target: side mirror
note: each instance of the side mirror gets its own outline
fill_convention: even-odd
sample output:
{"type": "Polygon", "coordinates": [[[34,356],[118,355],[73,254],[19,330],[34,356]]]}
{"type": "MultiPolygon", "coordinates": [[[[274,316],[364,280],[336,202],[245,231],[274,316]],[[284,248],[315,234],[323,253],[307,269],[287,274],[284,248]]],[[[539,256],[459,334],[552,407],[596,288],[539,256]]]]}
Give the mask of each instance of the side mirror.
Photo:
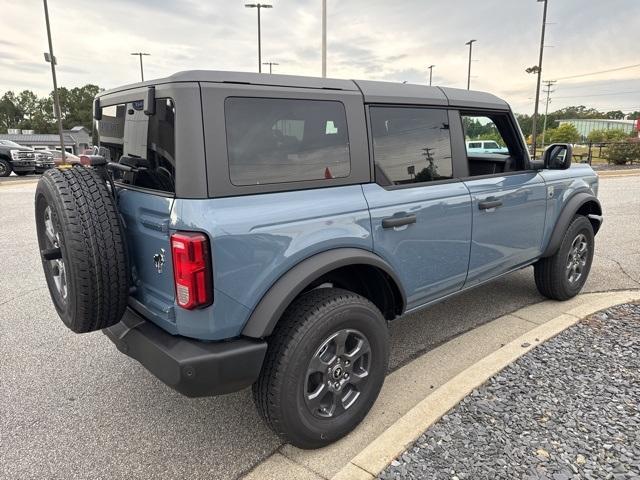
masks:
{"type": "Polygon", "coordinates": [[[545,151],[542,158],[544,168],[560,170],[568,169],[570,167],[572,160],[572,146],[569,144],[561,144],[559,143],[550,145],[545,151]]]}

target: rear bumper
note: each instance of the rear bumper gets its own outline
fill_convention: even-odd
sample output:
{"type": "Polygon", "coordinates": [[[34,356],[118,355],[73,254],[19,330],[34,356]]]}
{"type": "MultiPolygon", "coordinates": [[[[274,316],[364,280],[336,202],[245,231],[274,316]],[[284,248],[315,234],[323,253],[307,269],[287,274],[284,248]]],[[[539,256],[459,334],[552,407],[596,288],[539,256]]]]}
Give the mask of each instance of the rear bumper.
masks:
{"type": "Polygon", "coordinates": [[[201,397],[229,393],[240,390],[252,384],[257,378],[260,372],[267,348],[266,342],[240,338],[225,342],[208,342],[172,335],[152,323],[145,320],[128,307],[122,320],[117,324],[102,331],[112,341],[121,352],[135,359],[159,379],[179,392],[189,397],[201,397]]]}

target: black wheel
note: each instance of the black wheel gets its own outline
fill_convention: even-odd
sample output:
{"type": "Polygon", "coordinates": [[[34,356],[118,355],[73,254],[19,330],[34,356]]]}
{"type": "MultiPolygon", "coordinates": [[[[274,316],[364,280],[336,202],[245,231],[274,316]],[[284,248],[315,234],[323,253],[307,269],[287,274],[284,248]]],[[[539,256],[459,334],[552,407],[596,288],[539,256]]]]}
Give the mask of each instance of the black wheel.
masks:
{"type": "Polygon", "coordinates": [[[0,160],[0,177],[7,177],[11,174],[12,170],[12,166],[7,160],[1,159],[0,160]]]}
{"type": "Polygon", "coordinates": [[[25,176],[33,173],[35,172],[27,172],[23,171],[21,172],[16,172],[15,171],[16,175],[21,176],[25,176]]]}
{"type": "Polygon", "coordinates": [[[40,179],[36,190],[35,207],[37,236],[46,280],[54,306],[66,326],[76,333],[85,333],[108,327],[116,323],[121,319],[127,303],[129,286],[128,259],[122,229],[114,201],[103,180],[94,170],[78,166],[65,171],[54,169],[48,170],[40,179]]]}
{"type": "Polygon", "coordinates": [[[589,220],[581,215],[576,215],[570,224],[557,251],[553,256],[539,260],[534,266],[535,280],[537,288],[541,294],[551,299],[564,300],[571,298],[578,294],[586,282],[592,263],[594,251],[594,237],[593,228],[589,220]]]}
{"type": "Polygon", "coordinates": [[[260,377],[253,387],[254,400],[261,415],[269,426],[286,441],[300,448],[316,448],[324,446],[344,436],[356,427],[366,415],[375,401],[383,384],[388,364],[389,344],[387,324],[381,313],[369,300],[349,291],[332,288],[311,290],[294,301],[286,311],[269,340],[269,347],[260,377]]]}

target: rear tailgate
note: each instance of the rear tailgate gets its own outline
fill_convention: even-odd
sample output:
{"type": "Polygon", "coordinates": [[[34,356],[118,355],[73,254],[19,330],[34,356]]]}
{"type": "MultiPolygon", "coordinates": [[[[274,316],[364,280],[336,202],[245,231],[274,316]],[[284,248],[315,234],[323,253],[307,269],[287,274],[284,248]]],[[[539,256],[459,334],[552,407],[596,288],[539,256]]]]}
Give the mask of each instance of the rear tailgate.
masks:
{"type": "Polygon", "coordinates": [[[169,222],[171,210],[174,202],[173,198],[122,188],[118,194],[119,207],[123,220],[128,245],[133,291],[130,300],[134,307],[150,319],[170,331],[175,331],[174,289],[170,242],[169,222]]]}

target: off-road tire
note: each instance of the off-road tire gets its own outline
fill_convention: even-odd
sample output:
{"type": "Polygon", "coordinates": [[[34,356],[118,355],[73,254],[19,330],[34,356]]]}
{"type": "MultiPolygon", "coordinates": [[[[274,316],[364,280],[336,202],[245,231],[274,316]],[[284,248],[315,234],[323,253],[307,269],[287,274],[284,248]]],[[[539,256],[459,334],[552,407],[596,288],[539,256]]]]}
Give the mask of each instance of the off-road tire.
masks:
{"type": "Polygon", "coordinates": [[[537,288],[542,295],[548,298],[562,301],[573,297],[581,291],[587,279],[592,263],[594,251],[594,232],[590,221],[584,215],[576,215],[572,220],[564,235],[558,250],[552,256],[539,260],[534,266],[534,275],[537,288]],[[586,263],[582,271],[581,277],[572,284],[567,277],[567,265],[573,242],[580,234],[585,236],[587,243],[587,250],[586,263]]]}
{"type": "Polygon", "coordinates": [[[269,427],[286,441],[297,447],[306,449],[322,447],[341,438],[355,428],[366,415],[375,401],[383,384],[388,366],[389,339],[386,321],[379,310],[368,299],[349,291],[333,288],[319,288],[302,295],[289,306],[268,340],[269,346],[259,379],[253,386],[253,395],[258,411],[269,427]],[[304,394],[308,363],[327,336],[345,329],[355,329],[365,336],[371,348],[371,353],[368,379],[355,403],[342,413],[333,418],[319,419],[306,407],[304,394]]]}
{"type": "Polygon", "coordinates": [[[0,177],[8,177],[11,173],[13,169],[11,163],[6,160],[2,159],[0,159],[0,177]]]}
{"type": "Polygon", "coordinates": [[[50,169],[45,172],[38,182],[35,199],[36,228],[45,276],[56,311],[67,327],[77,333],[91,332],[111,326],[119,322],[125,310],[129,292],[129,279],[128,256],[122,227],[114,200],[103,178],[94,169],[75,166],[67,170],[50,169]],[[53,247],[46,230],[45,213],[49,206],[48,216],[55,229],[65,273],[66,288],[64,297],[54,280],[55,262],[43,258],[43,253],[53,247]]]}

